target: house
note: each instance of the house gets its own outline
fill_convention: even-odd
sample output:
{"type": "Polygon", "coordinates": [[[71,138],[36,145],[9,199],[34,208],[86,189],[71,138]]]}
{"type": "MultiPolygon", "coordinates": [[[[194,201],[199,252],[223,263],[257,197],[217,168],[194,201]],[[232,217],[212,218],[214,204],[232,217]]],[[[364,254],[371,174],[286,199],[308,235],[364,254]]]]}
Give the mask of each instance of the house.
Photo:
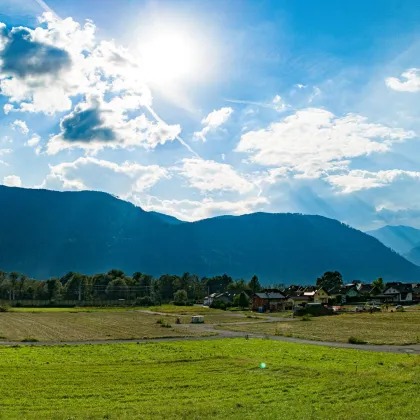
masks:
{"type": "Polygon", "coordinates": [[[378,287],[371,284],[363,284],[361,283],[357,285],[357,289],[359,293],[360,296],[369,297],[373,297],[382,293],[378,287]]]}
{"type": "Polygon", "coordinates": [[[224,303],[226,304],[230,302],[231,302],[228,292],[224,292],[222,293],[216,292],[218,293],[213,293],[208,296],[207,295],[204,299],[203,305],[206,306],[210,306],[216,302],[224,303]]]}
{"type": "Polygon", "coordinates": [[[252,311],[274,311],[283,310],[286,302],[286,298],[280,291],[273,289],[267,290],[262,292],[256,293],[252,296],[252,311]]]}
{"type": "Polygon", "coordinates": [[[420,301],[420,284],[413,284],[412,287],[412,296],[414,301],[420,301]]]}
{"type": "Polygon", "coordinates": [[[399,282],[393,283],[387,283],[385,288],[382,294],[375,296],[375,298],[385,303],[389,303],[398,302],[398,303],[411,302],[413,301],[413,289],[411,284],[406,284],[399,282]]]}
{"type": "Polygon", "coordinates": [[[300,305],[302,306],[313,301],[311,296],[300,295],[294,296],[293,295],[287,297],[287,305],[285,305],[289,308],[291,308],[295,306],[300,305]]]}
{"type": "Polygon", "coordinates": [[[304,292],[303,296],[307,296],[311,298],[313,303],[318,303],[327,304],[330,296],[329,293],[322,288],[320,288],[310,292],[304,292]]]}

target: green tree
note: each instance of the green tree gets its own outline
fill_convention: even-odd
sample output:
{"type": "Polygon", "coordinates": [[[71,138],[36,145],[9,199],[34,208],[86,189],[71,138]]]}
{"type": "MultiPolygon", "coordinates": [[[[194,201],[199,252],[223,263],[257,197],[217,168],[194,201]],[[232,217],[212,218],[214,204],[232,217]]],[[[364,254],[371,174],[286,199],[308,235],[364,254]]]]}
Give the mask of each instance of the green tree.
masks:
{"type": "Polygon", "coordinates": [[[186,291],[184,290],[177,290],[174,295],[174,303],[178,305],[185,305],[188,301],[188,296],[186,291]]]}
{"type": "Polygon", "coordinates": [[[244,279],[240,279],[228,284],[226,289],[230,291],[242,291],[249,290],[249,285],[247,284],[246,283],[244,279]]]}
{"type": "Polygon", "coordinates": [[[46,289],[48,297],[49,300],[57,299],[60,295],[62,287],[62,285],[58,278],[51,278],[46,281],[46,289]]]}
{"type": "Polygon", "coordinates": [[[27,280],[27,276],[25,274],[21,274],[19,278],[18,287],[18,293],[19,299],[22,299],[24,287],[27,280]]]}
{"type": "Polygon", "coordinates": [[[258,277],[255,275],[254,275],[248,284],[248,286],[251,292],[254,294],[260,291],[261,290],[261,286],[258,277]]]}
{"type": "Polygon", "coordinates": [[[122,278],[116,278],[109,283],[106,289],[106,292],[109,297],[113,299],[124,299],[127,297],[128,289],[127,285],[124,279],[122,278]]]}
{"type": "Polygon", "coordinates": [[[11,290],[10,288],[11,294],[11,299],[14,300],[15,300],[15,293],[17,288],[17,284],[19,276],[19,273],[15,272],[11,272],[10,274],[9,272],[9,278],[11,286],[11,290]]]}
{"type": "Polygon", "coordinates": [[[384,289],[385,285],[382,278],[380,277],[376,279],[372,282],[373,286],[375,286],[380,290],[382,291],[384,289]]]}
{"type": "Polygon", "coordinates": [[[331,271],[327,272],[326,272],[320,277],[316,280],[316,286],[319,290],[321,287],[327,291],[328,291],[334,288],[343,285],[343,281],[342,276],[338,271],[330,272],[331,271]]]}
{"type": "Polygon", "coordinates": [[[235,296],[233,302],[234,306],[237,306],[243,309],[249,306],[249,299],[246,293],[241,292],[235,296]]]}

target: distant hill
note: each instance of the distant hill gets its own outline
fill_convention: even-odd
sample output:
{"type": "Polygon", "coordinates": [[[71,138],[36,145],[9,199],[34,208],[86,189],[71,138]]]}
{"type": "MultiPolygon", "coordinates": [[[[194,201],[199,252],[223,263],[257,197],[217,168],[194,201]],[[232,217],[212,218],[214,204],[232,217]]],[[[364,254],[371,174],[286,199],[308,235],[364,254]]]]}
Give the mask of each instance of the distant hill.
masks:
{"type": "Polygon", "coordinates": [[[408,252],[404,254],[404,257],[409,261],[419,266],[420,266],[420,243],[419,243],[408,252]]]}
{"type": "Polygon", "coordinates": [[[70,270],[91,274],[117,268],[131,274],[137,270],[158,276],[165,273],[181,274],[186,271],[203,276],[208,276],[226,273],[234,277],[250,278],[255,272],[264,283],[313,283],[317,277],[327,270],[339,270],[347,281],[355,279],[370,281],[379,276],[386,281],[420,281],[420,269],[386,247],[375,238],[334,220],[319,216],[258,213],[234,217],[217,217],[192,223],[179,222],[167,216],[147,211],[102,192],[60,192],[0,186],[0,270],[23,272],[38,279],[62,275],[70,270]]]}
{"type": "Polygon", "coordinates": [[[390,248],[403,255],[407,253],[414,247],[420,243],[420,230],[407,226],[390,226],[388,225],[376,230],[365,232],[368,234],[378,239],[384,244],[390,248]]]}

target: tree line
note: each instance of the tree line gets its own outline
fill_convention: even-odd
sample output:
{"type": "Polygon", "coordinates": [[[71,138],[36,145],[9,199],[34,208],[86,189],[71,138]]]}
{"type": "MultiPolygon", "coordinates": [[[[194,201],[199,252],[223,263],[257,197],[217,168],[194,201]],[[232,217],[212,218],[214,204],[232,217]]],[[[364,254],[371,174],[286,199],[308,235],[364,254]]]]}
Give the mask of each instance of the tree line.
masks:
{"type": "Polygon", "coordinates": [[[145,273],[137,272],[130,276],[120,270],[113,269],[105,273],[92,275],[70,272],[61,277],[56,277],[45,280],[34,280],[21,273],[0,271],[0,299],[13,301],[24,300],[48,300],[52,301],[69,300],[87,301],[96,300],[117,300],[121,299],[135,301],[139,304],[149,305],[172,302],[184,304],[202,301],[206,295],[219,292],[230,291],[246,291],[254,293],[262,289],[257,276],[253,276],[249,281],[242,279],[235,280],[226,274],[212,277],[202,277],[186,272],[182,276],[166,274],[156,277],[145,273]]]}

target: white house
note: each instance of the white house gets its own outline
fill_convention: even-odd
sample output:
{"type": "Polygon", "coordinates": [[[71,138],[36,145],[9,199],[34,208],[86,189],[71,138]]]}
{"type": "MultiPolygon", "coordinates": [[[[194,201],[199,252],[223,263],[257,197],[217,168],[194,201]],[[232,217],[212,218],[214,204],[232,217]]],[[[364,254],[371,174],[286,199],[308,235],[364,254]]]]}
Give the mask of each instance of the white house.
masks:
{"type": "Polygon", "coordinates": [[[379,297],[385,302],[412,302],[413,298],[412,284],[394,283],[388,283],[381,296],[379,297]]]}

